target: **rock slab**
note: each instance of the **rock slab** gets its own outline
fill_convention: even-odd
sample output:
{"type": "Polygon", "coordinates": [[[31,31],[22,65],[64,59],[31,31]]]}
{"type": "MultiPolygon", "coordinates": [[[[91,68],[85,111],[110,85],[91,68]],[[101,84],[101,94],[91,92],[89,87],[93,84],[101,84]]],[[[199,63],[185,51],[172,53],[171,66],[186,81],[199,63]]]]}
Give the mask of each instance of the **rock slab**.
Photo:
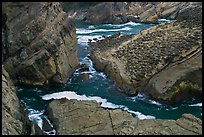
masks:
{"type": "Polygon", "coordinates": [[[134,117],[130,114],[120,109],[107,109],[100,107],[100,103],[93,101],[85,101],[87,100],[80,101],[74,99],[70,100],[64,99],[55,100],[51,101],[48,106],[46,112],[54,125],[57,131],[57,135],[202,135],[202,120],[199,119],[190,114],[183,114],[182,117],[176,120],[147,119],[143,120],[134,117]]]}

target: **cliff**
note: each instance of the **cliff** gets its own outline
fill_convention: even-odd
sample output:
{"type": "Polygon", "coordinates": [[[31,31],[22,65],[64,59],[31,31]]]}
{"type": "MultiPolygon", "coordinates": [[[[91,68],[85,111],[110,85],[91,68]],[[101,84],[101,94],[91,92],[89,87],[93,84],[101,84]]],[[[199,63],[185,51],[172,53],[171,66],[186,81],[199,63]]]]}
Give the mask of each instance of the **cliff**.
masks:
{"type": "Polygon", "coordinates": [[[70,20],[65,12],[63,12],[59,3],[35,3],[37,2],[29,3],[25,2],[21,3],[17,3],[3,3],[3,11],[4,23],[2,32],[3,46],[3,63],[11,78],[16,85],[16,83],[37,86],[47,85],[53,83],[65,83],[69,77],[78,65],[76,45],[77,41],[76,36],[76,32],[75,27],[72,21],[70,20]]]}
{"type": "MultiPolygon", "coordinates": [[[[173,20],[181,18],[189,18],[188,16],[191,11],[193,17],[195,9],[193,10],[195,6],[198,8],[196,5],[202,5],[202,3],[198,2],[97,2],[93,3],[86,4],[87,6],[79,7],[75,9],[72,9],[66,8],[66,10],[71,18],[78,20],[82,20],[89,23],[94,24],[101,24],[108,23],[117,24],[129,22],[129,21],[143,23],[158,23],[158,19],[164,18],[167,19],[173,20]],[[186,9],[190,12],[186,14],[187,10],[186,9]]],[[[201,12],[195,12],[195,14],[199,14],[199,17],[202,21],[202,12],[203,11],[199,10],[201,12]]],[[[75,2],[69,3],[64,2],[63,5],[75,5],[75,2]]]]}
{"type": "Polygon", "coordinates": [[[78,65],[76,43],[77,45],[76,32],[74,24],[69,18],[67,14],[62,9],[60,3],[36,2],[3,2],[2,5],[2,121],[2,132],[4,135],[35,134],[42,134],[42,132],[36,124],[32,124],[29,120],[23,106],[16,95],[16,91],[14,85],[21,84],[32,86],[45,86],[55,83],[65,83],[78,65]]]}
{"type": "Polygon", "coordinates": [[[16,95],[16,91],[14,86],[12,82],[9,77],[9,75],[5,70],[3,66],[2,67],[2,134],[5,135],[15,135],[26,134],[30,134],[31,132],[31,124],[28,119],[27,117],[26,119],[25,113],[20,106],[19,100],[17,96],[16,95]]]}
{"type": "MultiPolygon", "coordinates": [[[[91,44],[91,58],[96,69],[103,71],[112,79],[116,81],[117,85],[122,89],[122,92],[128,95],[136,95],[138,91],[142,91],[156,99],[168,103],[177,102],[188,98],[199,97],[202,92],[202,22],[200,19],[200,14],[191,14],[188,8],[186,8],[186,14],[189,14],[188,19],[186,15],[184,17],[185,9],[183,14],[178,21],[174,22],[161,24],[148,29],[141,32],[137,35],[123,36],[118,34],[91,44]]],[[[200,5],[191,7],[193,12],[202,13],[200,10],[200,5]]]]}

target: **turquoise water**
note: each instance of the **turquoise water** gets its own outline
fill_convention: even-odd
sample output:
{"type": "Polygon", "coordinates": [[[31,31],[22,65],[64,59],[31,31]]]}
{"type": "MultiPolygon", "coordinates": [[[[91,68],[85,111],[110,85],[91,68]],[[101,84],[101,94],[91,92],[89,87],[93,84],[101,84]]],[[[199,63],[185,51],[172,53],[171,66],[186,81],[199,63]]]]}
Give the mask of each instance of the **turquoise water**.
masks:
{"type": "Polygon", "coordinates": [[[59,85],[55,85],[51,86],[46,89],[38,88],[31,88],[20,86],[17,87],[17,94],[21,101],[25,103],[31,119],[36,122],[39,122],[39,117],[45,116],[42,114],[49,100],[44,100],[41,98],[45,95],[65,91],[73,91],[79,95],[93,96],[97,96],[107,100],[107,102],[111,102],[113,104],[122,106],[127,108],[133,112],[139,112],[139,114],[132,114],[136,117],[145,116],[151,116],[157,119],[175,119],[180,118],[182,114],[187,113],[191,113],[197,117],[202,118],[202,99],[194,99],[183,102],[179,104],[174,104],[173,106],[160,104],[160,103],[150,99],[146,96],[141,93],[134,97],[128,97],[120,93],[116,87],[113,81],[109,80],[105,74],[101,72],[95,70],[89,57],[89,51],[87,43],[89,39],[97,38],[102,39],[101,35],[109,36],[115,33],[119,32],[125,35],[130,34],[134,34],[138,33],[142,30],[150,27],[155,25],[151,24],[142,24],[129,22],[129,23],[118,25],[113,25],[109,24],[103,25],[92,25],[85,23],[80,22],[76,22],[77,34],[78,42],[77,49],[78,47],[78,58],[81,64],[87,64],[90,70],[82,73],[87,73],[91,76],[88,79],[80,80],[77,79],[81,72],[77,69],[66,84],[59,85]]]}

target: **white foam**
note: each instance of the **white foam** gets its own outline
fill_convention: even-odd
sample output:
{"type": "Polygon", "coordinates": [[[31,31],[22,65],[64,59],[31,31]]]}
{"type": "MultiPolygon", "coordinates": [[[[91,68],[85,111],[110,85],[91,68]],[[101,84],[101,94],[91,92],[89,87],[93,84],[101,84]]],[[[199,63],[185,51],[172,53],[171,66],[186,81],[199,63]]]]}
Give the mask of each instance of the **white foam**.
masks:
{"type": "Polygon", "coordinates": [[[78,37],[77,35],[78,41],[78,43],[87,43],[89,39],[94,39],[95,38],[99,39],[103,39],[101,36],[101,35],[88,36],[86,35],[79,35],[78,37]]]}
{"type": "Polygon", "coordinates": [[[173,107],[172,110],[178,109],[178,107],[173,107]]]}
{"type": "Polygon", "coordinates": [[[190,105],[188,106],[197,106],[202,107],[202,103],[199,103],[190,105]]]}
{"type": "Polygon", "coordinates": [[[48,135],[56,135],[56,130],[53,129],[53,130],[46,132],[47,131],[42,131],[48,135]]]}
{"type": "Polygon", "coordinates": [[[177,20],[173,20],[163,19],[158,19],[158,22],[162,23],[162,22],[166,23],[165,22],[169,23],[177,20]]]}
{"type": "Polygon", "coordinates": [[[17,92],[18,91],[22,91],[24,89],[22,88],[18,88],[17,92]]]}
{"type": "Polygon", "coordinates": [[[88,29],[94,29],[96,28],[92,25],[88,26],[88,29]]]}
{"type": "Polygon", "coordinates": [[[125,110],[136,115],[139,119],[155,119],[155,117],[150,115],[145,115],[139,112],[137,112],[130,110],[126,107],[123,109],[125,110]]]}
{"type": "Polygon", "coordinates": [[[113,26],[117,27],[118,25],[118,27],[130,25],[134,26],[141,25],[141,23],[137,23],[130,21],[130,22],[122,24],[106,24],[102,26],[113,26]]]}
{"type": "Polygon", "coordinates": [[[137,94],[139,95],[132,97],[129,98],[133,100],[133,101],[140,100],[144,100],[145,98],[144,94],[140,93],[137,94]]]}
{"type": "Polygon", "coordinates": [[[134,114],[140,119],[152,119],[156,118],[154,116],[146,115],[143,114],[139,112],[137,112],[130,110],[126,107],[122,105],[117,105],[107,101],[107,99],[102,99],[101,97],[95,96],[88,96],[88,97],[85,95],[78,95],[73,91],[64,91],[62,92],[61,92],[49,94],[42,96],[42,99],[45,100],[56,99],[67,98],[68,100],[72,99],[83,100],[94,100],[98,102],[101,102],[101,107],[106,108],[110,108],[114,109],[116,108],[120,108],[134,114]]]}
{"type": "Polygon", "coordinates": [[[98,75],[104,78],[107,78],[106,74],[102,72],[101,72],[96,75],[98,75]]]}
{"type": "Polygon", "coordinates": [[[40,111],[32,109],[28,109],[29,113],[28,116],[31,121],[35,121],[40,128],[42,129],[42,127],[43,123],[42,125],[43,122],[40,116],[45,112],[41,111],[40,111]]]}
{"type": "Polygon", "coordinates": [[[153,100],[149,100],[150,103],[153,104],[160,106],[163,104],[160,104],[160,103],[153,100]]]}
{"type": "Polygon", "coordinates": [[[117,29],[100,29],[90,30],[81,28],[77,28],[76,31],[77,34],[88,34],[98,32],[112,32],[126,30],[130,30],[133,28],[127,27],[123,27],[125,28],[117,29]]]}

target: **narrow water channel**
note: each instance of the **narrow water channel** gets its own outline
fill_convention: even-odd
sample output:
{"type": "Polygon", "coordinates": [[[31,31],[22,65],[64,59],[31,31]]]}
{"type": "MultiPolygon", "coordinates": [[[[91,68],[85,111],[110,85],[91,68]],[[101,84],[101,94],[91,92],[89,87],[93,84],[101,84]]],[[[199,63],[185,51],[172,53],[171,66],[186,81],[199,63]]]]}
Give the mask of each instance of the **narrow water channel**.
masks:
{"type": "MultiPolygon", "coordinates": [[[[25,105],[26,109],[29,113],[29,118],[36,123],[42,127],[42,118],[47,118],[47,116],[43,114],[46,106],[49,102],[51,98],[59,98],[63,96],[67,96],[67,98],[88,99],[102,101],[102,107],[116,108],[120,108],[133,114],[133,116],[137,117],[141,119],[148,119],[152,118],[161,119],[175,119],[180,118],[182,114],[186,113],[190,113],[202,119],[202,101],[194,99],[183,102],[172,106],[166,105],[161,104],[155,101],[150,99],[146,96],[141,93],[134,97],[129,97],[125,96],[118,91],[113,81],[109,80],[105,74],[101,72],[96,71],[89,57],[89,48],[87,43],[89,39],[95,39],[93,38],[103,39],[102,35],[103,36],[109,36],[119,32],[124,35],[133,34],[139,33],[142,30],[150,27],[155,25],[151,24],[143,24],[130,22],[128,23],[117,25],[108,24],[102,25],[93,25],[81,22],[75,22],[76,26],[76,30],[78,41],[77,47],[78,49],[78,58],[81,64],[86,64],[89,68],[87,71],[81,72],[78,68],[74,73],[71,78],[66,84],[58,85],[53,85],[47,89],[37,88],[32,88],[20,86],[17,87],[17,94],[20,99],[25,105]],[[83,73],[89,74],[88,78],[80,80],[78,77],[83,73]]],[[[55,134],[55,131],[51,131],[47,134],[55,134]]]]}

